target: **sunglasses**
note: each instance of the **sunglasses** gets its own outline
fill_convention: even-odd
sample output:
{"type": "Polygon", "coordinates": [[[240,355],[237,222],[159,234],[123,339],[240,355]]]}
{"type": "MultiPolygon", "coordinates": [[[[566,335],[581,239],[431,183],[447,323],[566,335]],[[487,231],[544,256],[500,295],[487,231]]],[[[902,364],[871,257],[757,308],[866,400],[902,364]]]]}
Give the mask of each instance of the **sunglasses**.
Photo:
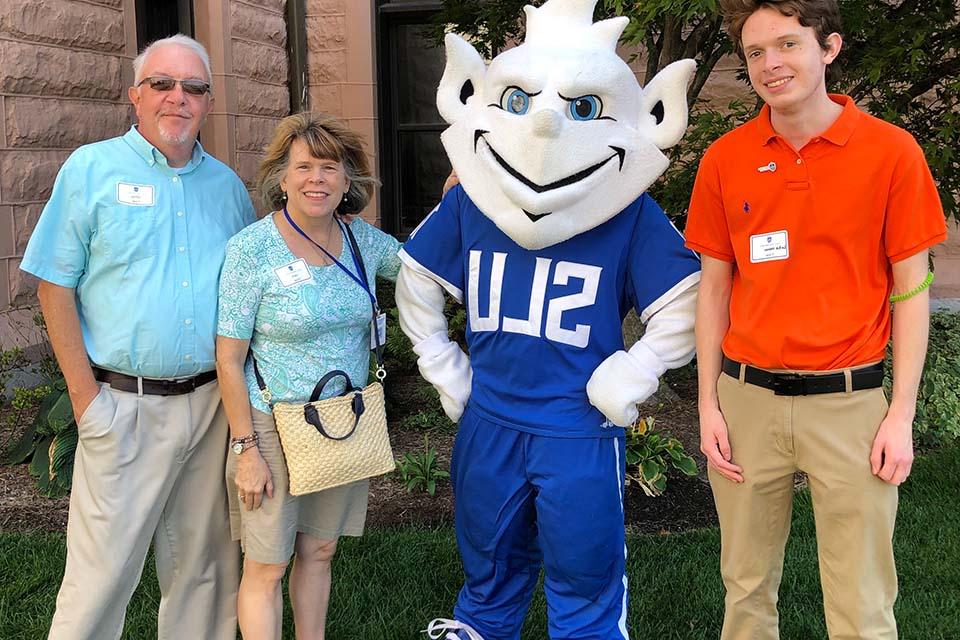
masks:
{"type": "Polygon", "coordinates": [[[184,93],[193,96],[202,96],[210,91],[210,84],[201,80],[195,79],[186,79],[178,80],[173,78],[162,76],[152,76],[142,79],[137,85],[138,87],[144,84],[148,84],[152,90],[160,92],[167,92],[172,90],[179,83],[184,93]]]}

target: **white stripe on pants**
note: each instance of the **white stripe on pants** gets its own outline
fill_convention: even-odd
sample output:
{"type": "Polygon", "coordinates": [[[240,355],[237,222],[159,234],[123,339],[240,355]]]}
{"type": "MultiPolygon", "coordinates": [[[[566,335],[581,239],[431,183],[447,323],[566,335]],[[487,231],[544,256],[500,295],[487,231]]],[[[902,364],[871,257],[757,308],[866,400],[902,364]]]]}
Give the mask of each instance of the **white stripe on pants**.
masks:
{"type": "Polygon", "coordinates": [[[118,391],[105,384],[77,424],[80,438],[76,454],[67,533],[67,561],[49,636],[51,640],[104,640],[121,637],[126,607],[139,581],[151,539],[154,544],[161,597],[157,631],[160,639],[234,640],[236,636],[236,593],[239,581],[239,547],[230,539],[225,485],[223,479],[228,431],[217,382],[212,382],[191,393],[177,396],[154,396],[118,391]]]}

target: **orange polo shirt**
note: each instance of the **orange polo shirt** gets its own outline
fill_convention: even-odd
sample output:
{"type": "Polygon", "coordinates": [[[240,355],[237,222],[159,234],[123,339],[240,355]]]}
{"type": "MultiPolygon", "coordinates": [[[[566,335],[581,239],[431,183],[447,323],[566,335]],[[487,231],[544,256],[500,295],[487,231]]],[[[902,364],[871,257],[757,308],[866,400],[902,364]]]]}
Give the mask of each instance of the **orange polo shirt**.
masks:
{"type": "Polygon", "coordinates": [[[845,109],[830,128],[797,151],[771,128],[769,107],[764,106],[758,117],[720,138],[707,150],[700,165],[688,213],[685,244],[694,251],[734,264],[729,328],[722,345],[727,357],[768,369],[830,370],[882,360],[892,330],[889,297],[892,287],[892,264],[944,240],[947,234],[942,204],[922,151],[909,133],[859,110],[849,96],[829,96],[845,109]]]}

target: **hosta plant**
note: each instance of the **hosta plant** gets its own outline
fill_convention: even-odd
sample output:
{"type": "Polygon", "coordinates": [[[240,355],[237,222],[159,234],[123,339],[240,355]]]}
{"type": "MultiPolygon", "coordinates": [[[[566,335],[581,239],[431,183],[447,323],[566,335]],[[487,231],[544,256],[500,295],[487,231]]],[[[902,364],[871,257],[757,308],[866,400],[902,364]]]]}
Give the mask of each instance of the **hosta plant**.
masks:
{"type": "Polygon", "coordinates": [[[37,485],[42,495],[53,498],[62,496],[69,492],[71,486],[74,457],[78,439],[77,428],[65,382],[61,378],[42,388],[46,391],[41,395],[37,415],[21,436],[6,453],[4,462],[8,464],[29,463],[29,471],[37,480],[37,485]]]}
{"type": "Polygon", "coordinates": [[[656,431],[654,418],[646,417],[639,420],[626,429],[626,478],[628,484],[635,483],[639,485],[646,495],[652,497],[661,495],[667,488],[667,473],[670,468],[689,476],[697,475],[697,467],[695,460],[685,453],[683,446],[677,439],[656,431]]]}

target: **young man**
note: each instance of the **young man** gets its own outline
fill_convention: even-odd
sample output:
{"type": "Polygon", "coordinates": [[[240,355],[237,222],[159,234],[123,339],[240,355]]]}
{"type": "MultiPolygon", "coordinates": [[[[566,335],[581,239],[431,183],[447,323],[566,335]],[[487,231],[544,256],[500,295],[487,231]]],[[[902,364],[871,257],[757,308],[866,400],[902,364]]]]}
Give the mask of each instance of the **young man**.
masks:
{"type": "Polygon", "coordinates": [[[824,76],[842,48],[836,0],[720,0],[727,30],[746,65],[751,84],[766,104],[758,117],[715,142],[702,159],[690,207],[685,242],[703,257],[696,329],[700,383],[701,448],[707,458],[722,534],[721,568],[727,593],[722,640],[778,639],[777,595],[789,526],[794,471],[807,472],[814,505],[827,626],[832,640],[897,638],[892,606],[898,589],[892,547],[898,485],[909,476],[913,454],[911,428],[928,335],[928,248],[947,237],[939,196],[920,148],[908,133],[860,111],[849,97],[827,94],[824,76]],[[893,328],[893,391],[889,406],[882,390],[882,359],[893,328]]]}
{"type": "Polygon", "coordinates": [[[126,607],[139,581],[149,545],[153,543],[161,594],[158,617],[158,637],[233,640],[236,636],[236,595],[239,578],[239,549],[230,539],[224,471],[228,430],[215,372],[214,341],[218,281],[227,240],[255,218],[244,184],[229,168],[205,152],[196,137],[212,105],[210,60],[202,44],[179,34],[153,43],[133,61],[135,84],[128,91],[138,122],[123,136],[79,147],[64,164],[28,245],[21,268],[41,279],[38,295],[55,353],[66,380],[79,434],[68,523],[66,567],[49,636],[51,640],[115,639],[121,637],[126,607]]]}

